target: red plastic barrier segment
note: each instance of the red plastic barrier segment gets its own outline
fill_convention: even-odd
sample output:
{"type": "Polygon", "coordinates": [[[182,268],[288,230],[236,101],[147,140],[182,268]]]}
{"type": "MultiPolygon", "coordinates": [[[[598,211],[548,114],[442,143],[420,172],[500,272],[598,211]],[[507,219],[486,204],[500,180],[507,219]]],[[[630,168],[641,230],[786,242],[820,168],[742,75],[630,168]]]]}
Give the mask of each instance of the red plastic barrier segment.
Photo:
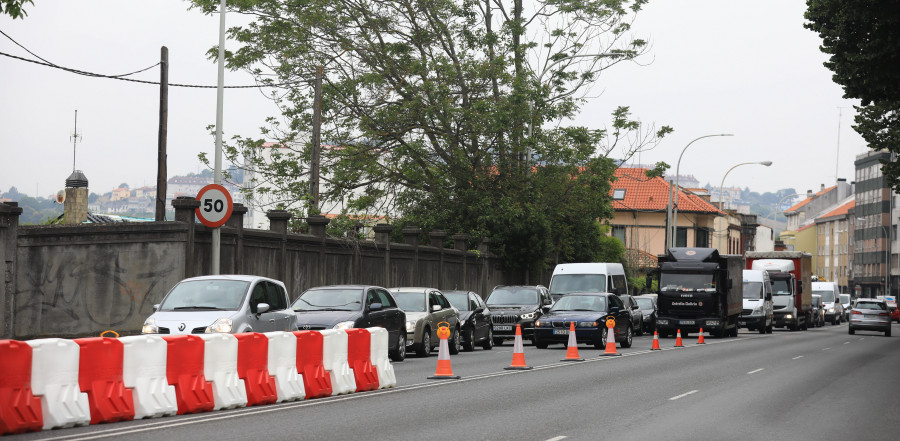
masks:
{"type": "Polygon", "coordinates": [[[133,420],[135,413],[132,391],[124,386],[123,379],[123,345],[118,339],[101,337],[73,339],[80,347],[78,376],[80,389],[87,394],[88,398],[91,417],[91,424],[133,420]]]}
{"type": "Polygon", "coordinates": [[[237,365],[238,377],[244,380],[248,400],[247,405],[249,406],[276,403],[277,397],[275,378],[270,376],[268,370],[268,337],[260,333],[242,333],[234,335],[238,341],[238,348],[237,365]]]}
{"type": "Polygon", "coordinates": [[[170,335],[161,337],[167,341],[167,382],[175,387],[177,407],[177,414],[185,414],[212,411],[214,407],[214,400],[212,386],[204,377],[204,341],[199,337],[192,335],[170,335]]]}
{"type": "Polygon", "coordinates": [[[27,343],[13,340],[0,340],[0,396],[0,435],[20,433],[31,431],[41,431],[43,422],[40,398],[33,395],[31,389],[32,355],[32,348],[27,343]]]}
{"type": "Polygon", "coordinates": [[[314,398],[327,397],[332,395],[332,386],[330,376],[324,367],[323,352],[323,338],[322,334],[316,331],[294,331],[293,333],[297,338],[297,367],[298,371],[303,377],[306,398],[314,398]]]}
{"type": "Polygon", "coordinates": [[[375,390],[379,389],[379,380],[377,371],[371,362],[371,336],[368,330],[364,329],[348,329],[346,332],[348,336],[348,363],[353,370],[357,387],[356,392],[375,390]]]}

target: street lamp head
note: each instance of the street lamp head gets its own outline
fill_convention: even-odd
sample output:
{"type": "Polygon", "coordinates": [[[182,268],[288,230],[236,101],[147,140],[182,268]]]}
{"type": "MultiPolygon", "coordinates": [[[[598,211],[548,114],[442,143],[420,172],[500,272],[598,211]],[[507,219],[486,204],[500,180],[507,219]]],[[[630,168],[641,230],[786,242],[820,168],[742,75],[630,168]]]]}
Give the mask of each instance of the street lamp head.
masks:
{"type": "Polygon", "coordinates": [[[772,165],[772,161],[764,161],[759,163],[762,165],[767,166],[767,167],[772,165]]]}

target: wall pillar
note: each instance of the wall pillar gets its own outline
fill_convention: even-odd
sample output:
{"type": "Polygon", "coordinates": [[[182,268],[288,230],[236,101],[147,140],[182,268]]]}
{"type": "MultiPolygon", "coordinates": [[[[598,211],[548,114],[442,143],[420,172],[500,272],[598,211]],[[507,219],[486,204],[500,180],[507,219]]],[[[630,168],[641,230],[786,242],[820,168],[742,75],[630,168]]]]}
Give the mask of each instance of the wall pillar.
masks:
{"type": "Polygon", "coordinates": [[[16,282],[17,244],[19,217],[24,210],[15,202],[0,203],[0,320],[3,324],[0,328],[0,338],[12,338],[15,327],[15,304],[16,282]]]}
{"type": "Polygon", "coordinates": [[[269,210],[266,214],[270,222],[270,231],[278,233],[281,237],[281,242],[279,254],[279,262],[282,262],[278,266],[277,277],[281,280],[285,280],[287,272],[286,254],[287,230],[288,221],[292,218],[292,214],[285,210],[269,210]]]}
{"type": "MultiPolygon", "coordinates": [[[[440,249],[438,273],[439,275],[438,286],[445,287],[444,280],[444,249],[443,245],[447,234],[444,230],[431,230],[429,234],[432,248],[433,247],[440,249]]],[[[458,286],[453,288],[459,288],[458,286]]]]}
{"type": "Polygon", "coordinates": [[[395,226],[388,224],[376,224],[373,228],[376,244],[381,244],[385,246],[384,259],[384,278],[382,286],[389,287],[394,284],[391,279],[391,256],[390,235],[395,226]]]}
{"type": "MultiPolygon", "coordinates": [[[[462,280],[467,284],[467,263],[468,257],[467,252],[467,244],[470,237],[468,234],[462,233],[457,233],[452,236],[454,243],[454,249],[462,252],[462,268],[463,266],[462,275],[462,280]]],[[[483,298],[487,296],[483,290],[479,292],[483,298]]]]}
{"type": "Polygon", "coordinates": [[[175,210],[175,221],[185,223],[187,226],[185,253],[185,263],[184,272],[182,279],[195,276],[195,226],[196,222],[195,217],[195,210],[200,207],[201,202],[192,197],[186,196],[182,196],[172,200],[172,205],[175,210]]]}
{"type": "Polygon", "coordinates": [[[414,226],[403,227],[402,233],[406,244],[413,247],[413,265],[410,284],[412,286],[416,286],[420,285],[419,262],[419,236],[422,232],[421,228],[414,226]]]}
{"type": "Polygon", "coordinates": [[[239,203],[234,203],[232,214],[226,223],[226,227],[234,228],[236,231],[234,242],[234,246],[233,267],[230,269],[232,274],[244,274],[243,263],[243,248],[244,218],[249,208],[239,203]]]}
{"type": "Polygon", "coordinates": [[[317,264],[317,272],[316,277],[318,278],[317,285],[328,285],[326,270],[326,248],[325,243],[327,228],[327,226],[330,222],[330,220],[324,216],[319,215],[317,216],[309,216],[307,219],[310,234],[320,239],[321,243],[319,247],[319,256],[317,264]]]}

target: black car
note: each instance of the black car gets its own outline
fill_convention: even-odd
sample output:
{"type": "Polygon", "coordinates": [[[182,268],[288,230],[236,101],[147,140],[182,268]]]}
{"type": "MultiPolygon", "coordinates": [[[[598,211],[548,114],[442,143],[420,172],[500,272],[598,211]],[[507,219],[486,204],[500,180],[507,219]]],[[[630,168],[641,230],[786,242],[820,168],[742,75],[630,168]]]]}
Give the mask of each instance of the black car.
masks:
{"type": "Polygon", "coordinates": [[[642,325],[645,332],[651,333],[655,331],[656,327],[657,309],[655,297],[647,295],[648,296],[641,295],[632,297],[637,303],[643,315],[643,321],[642,325]]]}
{"type": "Polygon", "coordinates": [[[542,315],[542,307],[551,305],[553,301],[546,287],[539,285],[534,286],[496,286],[486,299],[486,303],[492,313],[492,323],[493,341],[495,345],[501,345],[505,339],[511,339],[515,338],[516,325],[520,325],[523,339],[532,339],[534,328],[534,321],[542,315]]]}
{"type": "Polygon", "coordinates": [[[643,334],[644,325],[643,324],[643,319],[644,315],[640,307],[634,297],[628,294],[619,294],[619,297],[622,301],[626,310],[628,310],[631,314],[631,322],[635,335],[639,336],[643,334]]]}
{"type": "Polygon", "coordinates": [[[479,295],[471,291],[452,290],[443,292],[444,295],[459,312],[459,317],[462,349],[466,351],[473,351],[476,344],[480,344],[484,349],[489,350],[493,348],[492,316],[491,312],[479,295]]]}
{"type": "Polygon", "coordinates": [[[385,328],[389,334],[389,354],[392,361],[404,361],[406,354],[406,314],[398,307],[394,298],[387,289],[376,286],[354,285],[336,285],[310,288],[299,296],[291,306],[297,317],[298,330],[313,330],[379,327],[385,328]]]}
{"type": "Polygon", "coordinates": [[[610,317],[615,320],[614,337],[623,349],[631,347],[633,339],[633,328],[630,310],[626,308],[620,297],[611,293],[571,293],[561,297],[546,313],[535,322],[534,335],[534,345],[542,350],[552,343],[568,344],[571,323],[575,324],[576,342],[592,344],[597,348],[605,348],[608,329],[605,322],[610,317]]]}

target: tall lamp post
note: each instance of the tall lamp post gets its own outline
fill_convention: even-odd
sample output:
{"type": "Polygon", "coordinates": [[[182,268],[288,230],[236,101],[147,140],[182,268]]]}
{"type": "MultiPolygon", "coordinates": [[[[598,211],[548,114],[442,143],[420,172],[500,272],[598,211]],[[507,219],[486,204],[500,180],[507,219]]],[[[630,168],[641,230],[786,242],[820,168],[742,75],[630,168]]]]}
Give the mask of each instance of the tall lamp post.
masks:
{"type": "MultiPolygon", "coordinates": [[[[886,257],[885,266],[885,292],[883,295],[887,296],[891,295],[890,292],[891,266],[891,254],[890,256],[892,238],[890,232],[887,228],[887,226],[881,225],[880,227],[883,231],[886,242],[885,247],[885,259],[886,257]]],[[[865,218],[857,217],[857,223],[865,221],[865,218]]]]}
{"type": "MultiPolygon", "coordinates": [[[[731,167],[724,175],[720,184],[719,191],[719,200],[722,205],[723,210],[724,208],[724,204],[722,196],[725,179],[732,170],[740,166],[745,165],[749,165],[754,164],[763,165],[767,167],[772,165],[772,161],[763,161],[761,162],[746,162],[737,164],[731,167]]],[[[722,236],[727,234],[727,225],[723,233],[719,235],[719,249],[721,254],[722,242],[722,236]]]]}
{"type": "Polygon", "coordinates": [[[667,235],[666,248],[670,248],[674,246],[675,242],[675,234],[677,231],[677,202],[678,194],[674,191],[678,185],[680,170],[680,163],[684,153],[693,143],[703,138],[723,136],[735,136],[732,134],[712,134],[702,136],[695,139],[688,143],[680,153],[676,168],[676,173],[674,185],[670,184],[670,192],[667,205],[667,235]],[[674,206],[673,203],[673,193],[674,195],[674,206]]]}

